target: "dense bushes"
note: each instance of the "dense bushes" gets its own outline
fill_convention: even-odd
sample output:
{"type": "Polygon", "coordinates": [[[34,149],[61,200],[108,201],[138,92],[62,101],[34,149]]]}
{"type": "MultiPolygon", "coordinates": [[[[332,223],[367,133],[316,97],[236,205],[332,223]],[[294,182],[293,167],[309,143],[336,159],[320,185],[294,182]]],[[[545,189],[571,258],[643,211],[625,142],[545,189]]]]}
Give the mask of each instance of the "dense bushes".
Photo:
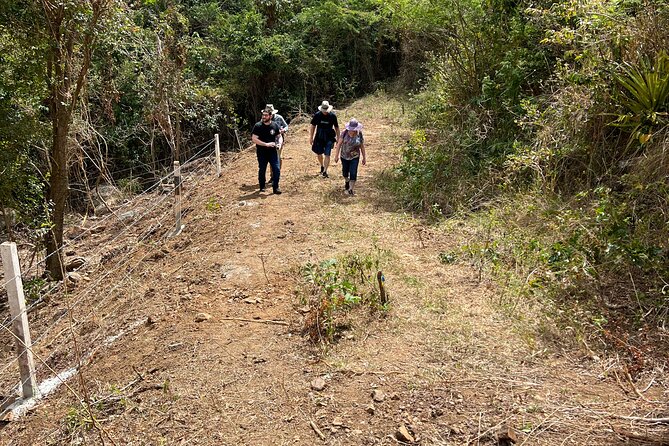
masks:
{"type": "MultiPolygon", "coordinates": [[[[464,250],[504,277],[516,276],[523,289],[569,301],[594,297],[607,309],[618,309],[613,318],[649,322],[666,320],[669,309],[669,253],[667,223],[669,215],[669,158],[669,68],[665,52],[669,39],[669,8],[665,3],[652,1],[473,2],[460,0],[440,35],[444,40],[432,50],[426,81],[415,96],[416,122],[422,128],[405,147],[393,187],[408,208],[451,215],[477,213],[471,223],[480,228],[479,248],[464,250]]],[[[420,24],[405,23],[427,33],[420,24]]]]}

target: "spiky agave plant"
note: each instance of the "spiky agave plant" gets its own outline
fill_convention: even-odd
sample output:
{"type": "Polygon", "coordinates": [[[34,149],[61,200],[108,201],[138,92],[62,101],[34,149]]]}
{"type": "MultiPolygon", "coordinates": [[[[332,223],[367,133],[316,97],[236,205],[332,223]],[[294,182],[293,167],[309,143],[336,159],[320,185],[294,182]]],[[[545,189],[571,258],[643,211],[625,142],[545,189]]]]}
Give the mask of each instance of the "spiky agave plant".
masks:
{"type": "Polygon", "coordinates": [[[644,59],[636,66],[627,64],[622,67],[622,73],[615,76],[616,82],[622,87],[621,96],[621,104],[627,112],[620,114],[616,114],[616,120],[610,124],[626,129],[631,135],[628,149],[636,140],[642,145],[648,142],[654,134],[666,128],[669,124],[669,56],[663,51],[657,55],[654,63],[650,63],[648,59],[644,59]]]}

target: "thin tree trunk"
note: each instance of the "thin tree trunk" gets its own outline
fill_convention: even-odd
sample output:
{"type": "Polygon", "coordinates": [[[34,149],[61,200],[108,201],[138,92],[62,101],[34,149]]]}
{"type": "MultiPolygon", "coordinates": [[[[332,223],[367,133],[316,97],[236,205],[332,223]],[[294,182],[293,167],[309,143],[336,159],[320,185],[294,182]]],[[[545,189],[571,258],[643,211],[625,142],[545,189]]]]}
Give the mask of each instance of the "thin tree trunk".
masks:
{"type": "Polygon", "coordinates": [[[52,227],[46,237],[47,251],[48,256],[46,266],[52,278],[59,281],[63,278],[62,257],[60,249],[63,245],[64,215],[69,191],[68,152],[67,140],[69,129],[69,121],[70,115],[63,106],[55,105],[55,117],[53,121],[53,148],[51,156],[51,178],[48,196],[49,200],[52,205],[52,227]]]}

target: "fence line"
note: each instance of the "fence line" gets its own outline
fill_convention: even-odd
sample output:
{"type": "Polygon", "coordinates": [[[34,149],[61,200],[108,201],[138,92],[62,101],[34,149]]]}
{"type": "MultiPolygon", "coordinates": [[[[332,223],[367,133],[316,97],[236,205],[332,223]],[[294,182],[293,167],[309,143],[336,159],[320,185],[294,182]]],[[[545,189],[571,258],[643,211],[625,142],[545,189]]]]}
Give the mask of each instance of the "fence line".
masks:
{"type": "MultiPolygon", "coordinates": [[[[158,248],[155,248],[143,256],[117,283],[118,284],[108,291],[104,298],[99,300],[95,306],[83,319],[78,321],[77,325],[87,321],[109,298],[113,297],[113,293],[130,278],[132,274],[144,261],[148,257],[156,252],[158,248]]],[[[88,286],[78,294],[78,300],[73,304],[68,306],[68,311],[78,307],[85,297],[89,295],[93,288],[108,276],[131,263],[131,258],[126,262],[120,262],[112,269],[108,269],[103,276],[98,279],[95,283],[88,286]]],[[[57,324],[69,313],[66,312],[47,327],[44,333],[41,334],[29,348],[25,349],[22,353],[39,345],[40,343],[57,324]]],[[[111,240],[114,241],[127,232],[132,226],[140,221],[167,199],[167,195],[156,203],[130,226],[123,230],[111,240]]],[[[198,186],[202,180],[207,176],[213,160],[210,159],[208,164],[201,174],[195,179],[194,186],[198,186]]],[[[138,244],[149,238],[154,232],[154,227],[152,224],[141,237],[138,241],[138,244]]],[[[56,372],[46,363],[58,351],[56,349],[47,357],[46,361],[39,358],[42,363],[54,373],[56,372]]],[[[161,224],[171,210],[167,209],[157,220],[161,224]]],[[[3,367],[0,373],[3,373],[17,361],[19,354],[16,359],[3,367]]],[[[191,160],[195,158],[198,154],[196,154],[191,160]]],[[[56,339],[51,340],[52,344],[56,339]]],[[[34,303],[30,308],[34,307],[34,303]]],[[[2,328],[8,330],[4,326],[2,328]]],[[[61,333],[65,333],[64,329],[61,333]]],[[[42,366],[38,368],[41,370],[42,366]]]]}

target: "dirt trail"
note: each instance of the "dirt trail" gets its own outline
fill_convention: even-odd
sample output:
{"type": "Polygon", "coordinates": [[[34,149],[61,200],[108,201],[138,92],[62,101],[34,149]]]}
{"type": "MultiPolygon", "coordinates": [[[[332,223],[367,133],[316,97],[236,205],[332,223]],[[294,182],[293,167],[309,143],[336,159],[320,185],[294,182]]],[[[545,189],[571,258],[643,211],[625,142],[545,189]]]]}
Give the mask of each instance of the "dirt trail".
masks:
{"type": "MultiPolygon", "coordinates": [[[[222,177],[185,191],[188,198],[184,232],[161,248],[139,239],[132,255],[138,262],[126,292],[95,309],[94,323],[88,331],[80,330],[84,350],[100,344],[103,335],[125,328],[131,331],[109,347],[100,347],[83,372],[92,396],[113,395],[95,406],[103,433],[91,428],[87,415],[63,387],[28,416],[1,429],[2,445],[58,444],[181,445],[397,445],[396,431],[404,424],[419,445],[496,444],[501,427],[511,426],[521,445],[596,445],[631,444],[613,430],[626,423],[614,415],[632,415],[642,402],[635,395],[623,393],[621,385],[607,371],[608,361],[550,347],[498,311],[496,288],[480,282],[466,265],[442,265],[438,254],[452,246],[450,235],[394,210],[391,199],[376,187],[383,171],[397,161],[397,147],[407,136],[400,104],[382,97],[369,97],[338,113],[341,124],[354,115],[364,124],[369,166],[361,167],[357,197],[344,196],[338,165],[331,167],[329,180],[318,175],[318,163],[309,149],[307,125],[293,125],[286,144],[280,196],[257,192],[255,152],[246,151],[227,162],[222,177]],[[377,246],[389,254],[383,263],[392,305],[386,317],[377,315],[353,326],[349,334],[324,353],[299,334],[303,317],[297,295],[300,265],[354,252],[367,252],[377,246]],[[312,389],[310,383],[320,376],[327,385],[321,392],[312,389]],[[384,393],[383,401],[372,401],[371,392],[376,389],[384,393]],[[212,317],[202,323],[194,320],[202,311],[212,317]],[[285,321],[290,325],[266,324],[261,320],[285,321]]],[[[110,246],[98,240],[90,249],[110,246]]]]}

